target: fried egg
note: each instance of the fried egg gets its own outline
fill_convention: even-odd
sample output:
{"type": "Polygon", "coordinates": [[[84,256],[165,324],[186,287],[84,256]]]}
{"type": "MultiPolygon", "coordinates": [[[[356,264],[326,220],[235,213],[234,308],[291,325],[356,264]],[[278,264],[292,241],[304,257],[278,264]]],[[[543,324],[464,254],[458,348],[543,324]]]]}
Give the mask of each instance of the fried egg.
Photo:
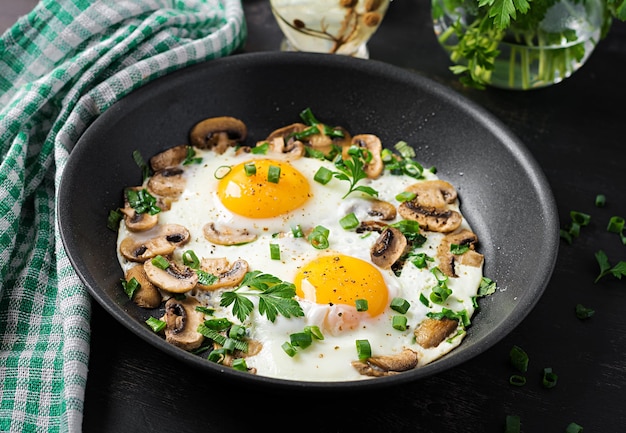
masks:
{"type": "MultiPolygon", "coordinates": [[[[158,213],[158,225],[145,231],[130,230],[125,222],[121,222],[118,234],[118,258],[125,273],[140,262],[121,253],[123,241],[130,238],[144,247],[160,227],[176,225],[186,228],[190,237],[166,256],[174,262],[182,263],[184,253],[191,251],[200,259],[224,259],[231,264],[244,259],[248,265],[248,272],[257,271],[295,285],[295,299],[303,311],[301,316],[279,314],[273,321],[260,312],[259,297],[250,295],[254,308],[242,323],[231,305],[222,307],[220,300],[225,292],[235,290],[237,286],[206,290],[196,287],[184,293],[208,309],[205,318],[218,317],[245,326],[247,339],[258,343],[259,350],[242,356],[248,369],[259,375],[291,380],[322,381],[359,380],[396,373],[379,366],[380,362],[399,357],[407,348],[416,355],[415,369],[443,356],[461,343],[476,306],[477,292],[482,280],[482,260],[466,263],[455,256],[454,277],[442,278],[438,270],[442,260],[440,246],[448,233],[420,230],[424,242],[411,251],[412,257],[427,257],[426,266],[419,267],[403,256],[404,262],[389,266],[378,266],[372,257],[380,232],[343,228],[342,219],[351,214],[358,222],[375,221],[383,228],[406,220],[399,212],[381,223],[372,211],[373,204],[383,202],[398,210],[402,204],[399,194],[420,183],[440,180],[434,173],[424,169],[419,178],[405,174],[391,174],[386,169],[379,177],[362,179],[357,183],[378,192],[375,196],[359,191],[348,192],[349,182],[335,177],[324,183],[315,180],[320,168],[337,173],[334,161],[304,156],[297,158],[278,152],[252,153],[231,146],[221,153],[208,149],[193,148],[196,164],[178,164],[185,187],[158,213]],[[427,318],[449,316],[451,311],[456,323],[436,345],[420,344],[416,331],[427,318]],[[290,337],[312,326],[316,326],[324,337],[290,355],[284,348],[290,337]],[[327,245],[314,245],[307,236],[320,226],[326,230],[327,245]],[[221,236],[233,236],[236,240],[229,244],[209,240],[206,235],[207,225],[221,236]],[[356,341],[368,341],[372,356],[359,358],[356,341]],[[404,300],[409,307],[404,313],[393,308],[393,300],[404,300]],[[433,302],[442,286],[448,294],[442,302],[433,302]],[[237,236],[243,232],[247,237],[245,241],[237,242],[237,236]],[[393,327],[397,316],[402,316],[401,325],[393,327]]],[[[456,198],[446,206],[446,211],[460,213],[459,202],[456,198]]],[[[463,218],[453,233],[471,229],[463,218]]],[[[164,301],[174,295],[159,287],[164,301]]]]}

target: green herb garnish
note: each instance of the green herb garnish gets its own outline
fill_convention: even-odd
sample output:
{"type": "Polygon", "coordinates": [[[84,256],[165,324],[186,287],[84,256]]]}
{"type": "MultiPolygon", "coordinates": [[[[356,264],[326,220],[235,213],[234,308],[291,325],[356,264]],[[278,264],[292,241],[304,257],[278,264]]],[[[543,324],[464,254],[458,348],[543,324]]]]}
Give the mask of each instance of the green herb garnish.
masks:
{"type": "Polygon", "coordinates": [[[615,278],[620,279],[624,276],[626,276],[626,261],[620,261],[614,266],[611,265],[606,254],[603,250],[598,250],[595,254],[596,259],[600,267],[600,272],[595,281],[596,283],[602,278],[608,275],[613,275],[615,278]]]}

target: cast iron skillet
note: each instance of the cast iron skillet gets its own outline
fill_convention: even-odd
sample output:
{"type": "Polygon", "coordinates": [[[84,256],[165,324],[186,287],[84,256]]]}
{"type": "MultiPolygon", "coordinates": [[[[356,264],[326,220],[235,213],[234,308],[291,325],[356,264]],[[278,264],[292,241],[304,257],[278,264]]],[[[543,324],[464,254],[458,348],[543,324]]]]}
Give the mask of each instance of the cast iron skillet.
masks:
{"type": "Polygon", "coordinates": [[[181,360],[181,369],[189,365],[230,380],[269,386],[313,390],[375,388],[418,379],[449,369],[487,350],[514,329],[538,302],[554,269],[558,247],[558,217],[554,199],[542,171],[524,145],[506,127],[480,107],[447,88],[421,76],[381,62],[334,55],[272,52],[233,55],[177,71],[138,89],[105,112],[84,133],[71,154],[60,185],[58,214],[61,236],[69,258],[91,295],[116,319],[133,332],[166,353],[181,360]],[[172,346],[153,333],[143,322],[150,316],[160,317],[160,312],[138,308],[125,295],[119,282],[123,275],[116,258],[116,233],[106,228],[108,212],[122,206],[122,188],[141,183],[141,174],[131,155],[135,149],[147,158],[174,145],[186,143],[191,125],[207,117],[227,115],[241,118],[249,128],[248,144],[253,144],[278,127],[299,121],[298,112],[309,106],[319,119],[358,133],[373,132],[389,146],[403,139],[416,149],[418,161],[426,167],[437,166],[439,177],[457,186],[463,212],[479,238],[479,251],[485,255],[484,274],[498,283],[499,291],[481,300],[465,341],[445,357],[426,366],[402,374],[369,380],[322,383],[280,380],[233,371],[172,346]]]}

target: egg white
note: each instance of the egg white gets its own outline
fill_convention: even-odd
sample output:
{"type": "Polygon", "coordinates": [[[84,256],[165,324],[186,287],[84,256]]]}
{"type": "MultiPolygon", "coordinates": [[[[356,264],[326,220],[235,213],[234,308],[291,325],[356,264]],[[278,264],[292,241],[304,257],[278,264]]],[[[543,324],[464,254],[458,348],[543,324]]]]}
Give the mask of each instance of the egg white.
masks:
{"type": "MultiPolygon", "coordinates": [[[[339,220],[352,211],[360,221],[372,219],[368,214],[368,197],[356,192],[343,199],[349,183],[333,178],[326,186],[316,182],[312,178],[321,165],[336,172],[332,162],[309,158],[296,159],[290,163],[309,180],[311,197],[303,206],[286,214],[272,218],[254,219],[243,217],[228,210],[220,201],[217,194],[219,180],[216,176],[224,166],[232,166],[251,159],[270,157],[265,155],[238,154],[231,148],[220,156],[209,150],[196,150],[196,156],[202,158],[202,163],[184,166],[185,190],[178,200],[173,202],[170,210],[159,213],[159,224],[175,223],[185,226],[191,234],[191,239],[186,245],[175,252],[175,259],[181,260],[182,251],[193,250],[199,258],[225,257],[231,262],[241,258],[248,262],[250,269],[273,275],[292,283],[300,268],[325,251],[316,249],[304,238],[295,238],[291,228],[300,225],[304,231],[320,224],[330,230],[329,250],[361,259],[371,264],[370,249],[377,237],[376,233],[366,236],[341,227],[339,220]],[[254,242],[236,246],[214,245],[203,237],[203,226],[212,221],[219,227],[244,228],[258,236],[254,242]],[[280,260],[270,259],[270,244],[279,244],[280,260]]],[[[351,363],[357,359],[355,340],[364,338],[370,342],[373,356],[397,354],[407,346],[419,353],[419,366],[433,361],[459,345],[464,337],[462,333],[434,348],[425,349],[415,343],[413,331],[429,312],[436,312],[445,307],[458,311],[465,309],[470,317],[474,314],[473,300],[482,277],[482,267],[458,266],[459,278],[449,279],[448,286],[453,292],[444,305],[425,306],[420,300],[420,293],[428,298],[431,288],[436,285],[436,279],[429,269],[419,269],[408,262],[398,277],[390,270],[379,269],[389,292],[389,300],[399,296],[409,301],[411,307],[407,313],[407,331],[398,331],[391,326],[392,316],[398,314],[388,307],[377,317],[371,318],[365,312],[357,329],[333,333],[324,329],[324,318],[331,306],[300,300],[305,316],[297,318],[278,317],[273,323],[255,310],[244,324],[249,328],[249,337],[262,342],[261,353],[246,358],[247,366],[256,368],[257,374],[287,379],[317,381],[337,381],[369,379],[358,373],[351,363]],[[300,351],[292,358],[280,347],[292,333],[300,332],[308,325],[318,325],[324,334],[324,340],[314,341],[310,347],[300,351]]],[[[395,196],[417,180],[411,177],[386,174],[377,179],[364,179],[360,184],[371,186],[380,193],[377,198],[399,206],[395,196]]],[[[208,292],[197,290],[192,293],[204,304],[216,310],[216,315],[238,322],[230,310],[219,306],[220,291],[208,292]]],[[[434,258],[442,234],[428,232],[427,242],[419,249],[434,258]]],[[[118,237],[118,245],[127,236],[142,236],[128,231],[122,222],[118,237]]],[[[124,272],[133,265],[118,254],[124,272]]],[[[438,179],[433,173],[424,170],[425,179],[438,179]]],[[[272,154],[271,159],[280,159],[280,155],[272,154]]],[[[459,211],[458,202],[451,207],[459,211]]],[[[462,225],[470,229],[464,219],[462,225]]]]}

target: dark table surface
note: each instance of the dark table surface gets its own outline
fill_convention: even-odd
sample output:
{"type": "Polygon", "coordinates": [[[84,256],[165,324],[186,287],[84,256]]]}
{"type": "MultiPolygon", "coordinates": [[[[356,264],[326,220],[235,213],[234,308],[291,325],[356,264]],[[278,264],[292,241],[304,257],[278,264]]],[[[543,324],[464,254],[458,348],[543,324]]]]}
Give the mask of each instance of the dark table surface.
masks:
{"type": "MultiPolygon", "coordinates": [[[[563,82],[548,88],[523,92],[489,89],[483,91],[462,88],[448,69],[449,64],[431,29],[429,0],[394,0],[381,26],[369,45],[371,58],[407,68],[457,90],[501,119],[528,147],[544,170],[557,202],[561,226],[567,225],[572,209],[592,215],[591,223],[571,245],[562,241],[554,273],[540,301],[520,325],[492,348],[454,369],[429,378],[366,394],[292,394],[211,386],[213,380],[162,353],[120,325],[98,303],[93,305],[91,352],[84,413],[84,432],[168,432],[253,431],[259,428],[283,431],[352,432],[438,432],[455,433],[504,432],[506,415],[519,415],[523,432],[563,432],[571,421],[583,426],[585,432],[617,433],[626,431],[626,279],[607,277],[594,284],[599,268],[593,254],[602,248],[613,264],[626,259],[626,248],[616,234],[607,232],[606,226],[610,216],[626,216],[626,142],[623,137],[626,112],[626,24],[616,23],[582,69],[563,82]],[[525,387],[509,385],[509,376],[514,373],[509,361],[509,351],[515,344],[523,348],[531,357],[525,387]],[[550,367],[558,376],[557,386],[548,390],[541,385],[543,368],[550,367]],[[579,303],[596,311],[590,319],[580,321],[573,312],[579,303]],[[595,196],[601,193],[607,197],[606,207],[595,207],[595,196]]],[[[276,50],[282,38],[266,0],[244,0],[249,32],[246,52],[276,50]]]]}

